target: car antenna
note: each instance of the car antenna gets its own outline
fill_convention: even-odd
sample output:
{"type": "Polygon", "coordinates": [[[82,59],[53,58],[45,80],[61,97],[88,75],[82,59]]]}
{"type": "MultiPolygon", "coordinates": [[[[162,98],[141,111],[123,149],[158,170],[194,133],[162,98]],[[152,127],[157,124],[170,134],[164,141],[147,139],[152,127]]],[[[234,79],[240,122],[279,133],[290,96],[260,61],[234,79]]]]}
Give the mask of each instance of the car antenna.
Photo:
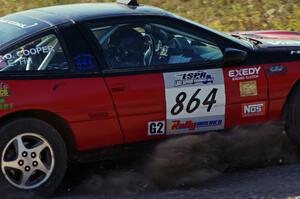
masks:
{"type": "Polygon", "coordinates": [[[139,6],[139,4],[137,0],[116,0],[116,2],[120,4],[124,4],[130,6],[139,6]]]}

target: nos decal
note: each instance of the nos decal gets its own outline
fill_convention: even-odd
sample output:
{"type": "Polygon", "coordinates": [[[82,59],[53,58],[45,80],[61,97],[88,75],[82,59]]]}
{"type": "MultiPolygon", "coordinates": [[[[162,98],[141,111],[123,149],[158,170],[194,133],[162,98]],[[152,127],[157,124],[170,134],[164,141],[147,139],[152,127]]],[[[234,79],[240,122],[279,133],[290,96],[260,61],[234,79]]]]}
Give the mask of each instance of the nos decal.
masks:
{"type": "Polygon", "coordinates": [[[222,129],[224,128],[225,103],[226,105],[223,71],[222,69],[212,69],[208,70],[201,70],[178,72],[164,73],[164,77],[167,111],[167,134],[174,134],[222,129]]]}

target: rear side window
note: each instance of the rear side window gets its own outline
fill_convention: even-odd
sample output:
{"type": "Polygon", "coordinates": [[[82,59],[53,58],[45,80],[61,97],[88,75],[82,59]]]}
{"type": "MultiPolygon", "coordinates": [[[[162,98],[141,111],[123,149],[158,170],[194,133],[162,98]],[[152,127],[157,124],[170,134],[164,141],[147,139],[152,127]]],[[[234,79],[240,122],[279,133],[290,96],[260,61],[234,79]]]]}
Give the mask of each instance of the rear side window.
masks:
{"type": "Polygon", "coordinates": [[[40,38],[21,46],[9,52],[0,55],[0,72],[23,71],[42,71],[69,70],[69,65],[65,55],[57,37],[53,34],[51,34],[40,38]]]}

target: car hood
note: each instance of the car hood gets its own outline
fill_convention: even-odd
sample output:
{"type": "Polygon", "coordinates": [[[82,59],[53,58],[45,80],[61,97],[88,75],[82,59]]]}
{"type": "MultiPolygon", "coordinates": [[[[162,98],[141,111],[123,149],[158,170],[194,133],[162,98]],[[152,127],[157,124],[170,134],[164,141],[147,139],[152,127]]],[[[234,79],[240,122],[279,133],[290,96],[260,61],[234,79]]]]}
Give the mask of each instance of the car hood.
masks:
{"type": "Polygon", "coordinates": [[[261,47],[300,47],[300,32],[286,31],[251,31],[247,32],[236,32],[231,34],[234,35],[238,35],[254,39],[259,41],[262,43],[261,47]]]}

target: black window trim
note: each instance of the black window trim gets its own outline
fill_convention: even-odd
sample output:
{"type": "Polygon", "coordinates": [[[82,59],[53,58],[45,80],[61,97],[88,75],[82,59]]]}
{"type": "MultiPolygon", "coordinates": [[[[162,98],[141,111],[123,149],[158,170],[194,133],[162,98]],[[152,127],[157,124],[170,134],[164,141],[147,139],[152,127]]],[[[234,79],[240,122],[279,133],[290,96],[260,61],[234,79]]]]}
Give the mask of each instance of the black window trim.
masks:
{"type": "Polygon", "coordinates": [[[100,66],[100,73],[105,76],[115,76],[135,74],[155,73],[176,71],[199,70],[199,65],[201,65],[201,69],[206,69],[223,68],[223,61],[215,61],[203,63],[193,63],[173,64],[160,66],[142,67],[135,67],[127,69],[109,69],[104,57],[103,50],[99,43],[93,34],[91,30],[91,26],[105,26],[114,24],[129,23],[156,23],[169,26],[173,28],[188,29],[188,33],[198,35],[201,33],[205,34],[205,38],[217,44],[220,49],[224,53],[226,47],[232,46],[241,49],[249,51],[249,49],[245,49],[245,47],[241,45],[202,28],[176,18],[167,16],[125,16],[120,17],[114,17],[106,18],[105,20],[101,19],[95,19],[87,21],[82,22],[78,24],[79,28],[83,33],[93,50],[97,60],[100,66]]]}

